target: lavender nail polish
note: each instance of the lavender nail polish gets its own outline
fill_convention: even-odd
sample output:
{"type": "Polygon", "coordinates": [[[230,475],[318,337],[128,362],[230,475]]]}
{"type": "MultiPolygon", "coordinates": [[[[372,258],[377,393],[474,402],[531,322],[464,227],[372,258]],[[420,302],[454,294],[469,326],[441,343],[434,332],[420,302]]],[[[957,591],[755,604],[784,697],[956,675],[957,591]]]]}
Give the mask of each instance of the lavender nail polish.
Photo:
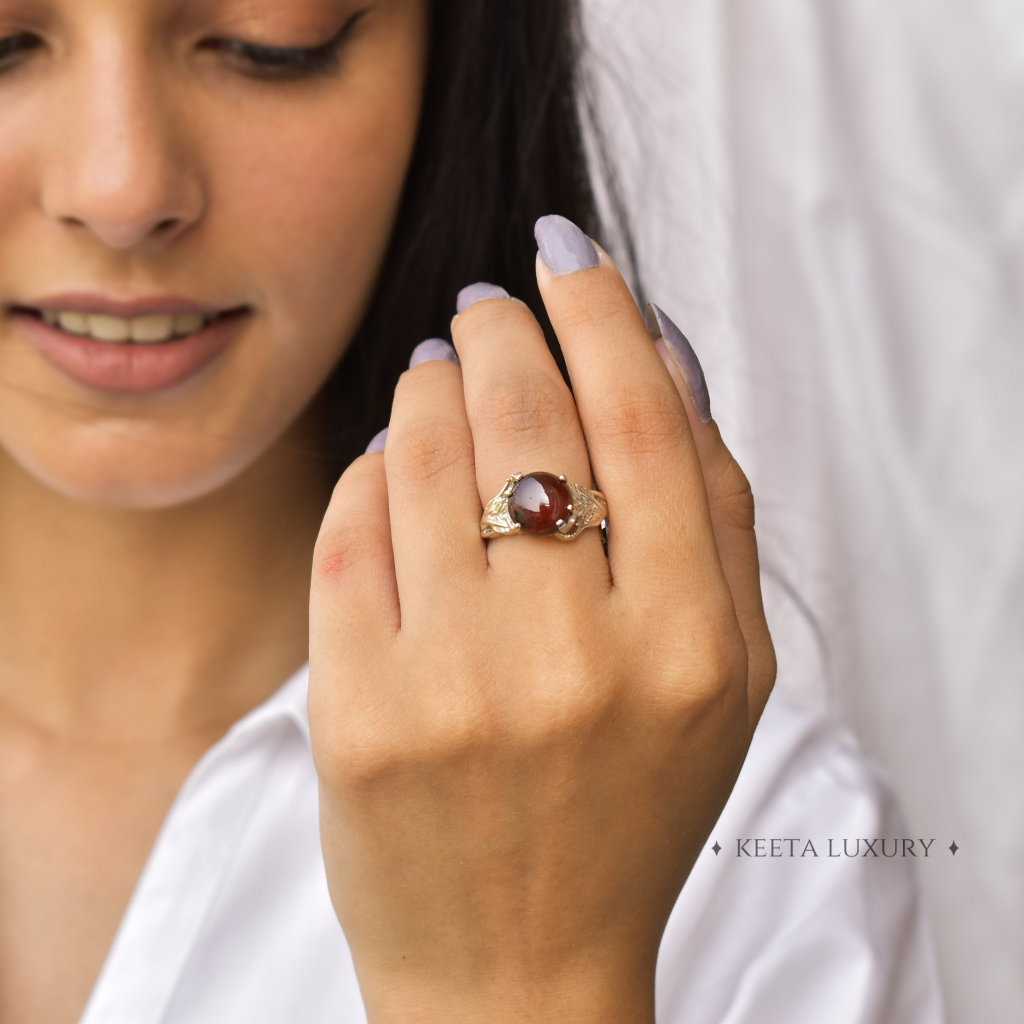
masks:
{"type": "Polygon", "coordinates": [[[385,428],[377,433],[369,443],[365,451],[366,453],[377,452],[383,452],[385,448],[385,444],[388,433],[388,428],[385,428]]]}
{"type": "Polygon", "coordinates": [[[501,298],[506,299],[510,298],[509,292],[499,286],[484,282],[480,282],[466,287],[459,292],[457,300],[457,313],[461,313],[477,302],[489,299],[501,298]]]}
{"type": "Polygon", "coordinates": [[[648,330],[654,340],[663,339],[675,362],[688,385],[694,405],[702,422],[707,423],[712,419],[710,400],[705,377],[697,356],[689,342],[682,332],[662,310],[652,303],[647,306],[646,319],[648,330]]]}
{"type": "Polygon", "coordinates": [[[599,258],[595,246],[583,231],[566,218],[556,215],[540,217],[535,226],[535,236],[543,263],[553,275],[560,276],[599,266],[599,258]]]}
{"type": "Polygon", "coordinates": [[[443,339],[431,338],[419,343],[412,353],[409,364],[410,369],[424,362],[441,360],[459,364],[459,359],[453,346],[443,339]]]}

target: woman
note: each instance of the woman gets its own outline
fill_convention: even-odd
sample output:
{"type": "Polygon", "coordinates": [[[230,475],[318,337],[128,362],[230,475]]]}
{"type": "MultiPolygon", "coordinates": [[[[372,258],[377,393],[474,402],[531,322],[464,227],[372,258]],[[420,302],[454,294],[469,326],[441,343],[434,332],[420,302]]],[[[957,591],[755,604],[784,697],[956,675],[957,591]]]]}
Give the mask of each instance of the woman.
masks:
{"type": "MultiPolygon", "coordinates": [[[[752,1019],[750,1006],[795,1021],[821,1009],[814,995],[848,973],[834,946],[791,997],[798,945],[756,927],[753,946],[707,963],[686,945],[700,908],[667,920],[737,777],[772,684],[776,663],[761,607],[750,489],[717,434],[699,364],[675,325],[653,306],[645,324],[613,262],[568,217],[597,233],[576,108],[572,6],[413,0],[0,0],[0,334],[3,605],[0,633],[0,1018],[4,1021],[293,1020],[422,1020],[652,1020],[660,946],[666,1019],[752,1019]],[[530,307],[547,313],[575,391],[570,393],[530,307]],[[387,422],[388,428],[331,488],[354,443],[387,422]],[[458,292],[453,344],[427,337],[444,333],[458,292]]],[[[737,791],[762,812],[795,790],[792,750],[811,751],[814,767],[847,765],[846,797],[880,819],[872,782],[831,732],[784,713],[774,727],[778,771],[737,791]]],[[[857,980],[842,988],[845,1016],[922,1005],[862,926],[844,937],[857,980]]],[[[917,927],[904,875],[896,876],[896,926],[917,927]]],[[[836,887],[878,891],[851,873],[815,886],[827,911],[836,887]]],[[[790,930],[815,915],[794,895],[773,919],[790,930]]],[[[806,785],[802,808],[834,804],[835,783],[806,785]]]]}

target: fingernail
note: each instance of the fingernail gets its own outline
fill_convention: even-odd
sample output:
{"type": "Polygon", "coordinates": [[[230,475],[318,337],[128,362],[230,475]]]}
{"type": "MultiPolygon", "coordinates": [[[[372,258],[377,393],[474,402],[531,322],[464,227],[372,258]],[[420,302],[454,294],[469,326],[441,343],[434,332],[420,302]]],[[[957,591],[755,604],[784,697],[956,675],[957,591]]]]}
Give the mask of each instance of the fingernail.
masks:
{"type": "Polygon", "coordinates": [[[697,356],[689,342],[682,332],[662,310],[652,303],[646,307],[646,322],[650,335],[655,341],[664,340],[665,344],[687,385],[695,408],[702,422],[707,423],[712,419],[710,400],[705,377],[697,356]]]}
{"type": "Polygon", "coordinates": [[[595,246],[585,233],[569,220],[556,214],[539,218],[535,226],[535,236],[543,262],[552,274],[559,276],[599,266],[599,258],[595,246]]]}
{"type": "Polygon", "coordinates": [[[409,364],[410,369],[424,362],[439,360],[460,364],[459,358],[453,346],[443,339],[431,338],[418,344],[412,353],[409,364]]]}
{"type": "Polygon", "coordinates": [[[466,287],[459,292],[457,300],[457,313],[460,314],[472,305],[483,300],[499,298],[506,299],[510,298],[509,292],[499,286],[484,282],[480,282],[466,287]]]}
{"type": "Polygon", "coordinates": [[[365,453],[380,452],[384,451],[389,428],[385,428],[375,435],[366,448],[365,453]]]}

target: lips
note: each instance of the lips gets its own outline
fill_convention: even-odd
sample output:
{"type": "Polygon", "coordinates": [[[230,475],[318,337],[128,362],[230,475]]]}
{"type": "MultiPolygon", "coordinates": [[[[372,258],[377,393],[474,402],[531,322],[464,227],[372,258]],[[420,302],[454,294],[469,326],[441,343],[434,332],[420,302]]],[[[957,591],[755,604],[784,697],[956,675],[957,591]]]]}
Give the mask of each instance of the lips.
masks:
{"type": "Polygon", "coordinates": [[[130,303],[113,303],[86,296],[67,296],[31,306],[18,306],[9,311],[12,320],[46,361],[81,385],[106,392],[143,394],[163,390],[184,382],[214,361],[232,343],[251,313],[246,307],[219,311],[176,300],[154,300],[130,303]]]}

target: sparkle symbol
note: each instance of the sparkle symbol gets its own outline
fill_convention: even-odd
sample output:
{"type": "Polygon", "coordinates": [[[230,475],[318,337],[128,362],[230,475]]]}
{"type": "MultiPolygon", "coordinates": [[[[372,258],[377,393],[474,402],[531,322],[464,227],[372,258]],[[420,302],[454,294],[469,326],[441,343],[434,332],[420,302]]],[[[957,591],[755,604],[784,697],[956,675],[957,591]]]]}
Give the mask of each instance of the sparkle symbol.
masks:
{"type": "Polygon", "coordinates": [[[959,848],[954,840],[949,847],[951,854],[955,856],[956,853],[959,848]]]}
{"type": "Polygon", "coordinates": [[[712,848],[714,851],[717,858],[722,848],[716,840],[715,844],[712,848]]]}

